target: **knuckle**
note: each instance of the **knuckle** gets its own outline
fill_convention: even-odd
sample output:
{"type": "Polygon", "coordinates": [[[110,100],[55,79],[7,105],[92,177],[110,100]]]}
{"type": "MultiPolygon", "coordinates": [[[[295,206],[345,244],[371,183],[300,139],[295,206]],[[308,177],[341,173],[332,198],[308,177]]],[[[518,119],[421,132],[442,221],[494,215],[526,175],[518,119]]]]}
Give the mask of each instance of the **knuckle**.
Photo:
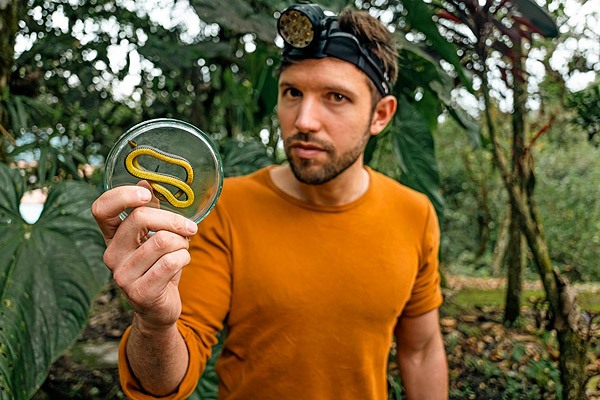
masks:
{"type": "Polygon", "coordinates": [[[173,214],[171,218],[171,225],[173,229],[173,231],[178,232],[182,232],[186,230],[186,226],[187,220],[186,218],[175,214],[173,214]]]}
{"type": "Polygon", "coordinates": [[[91,211],[94,218],[98,219],[100,218],[102,214],[101,209],[101,201],[100,199],[96,199],[93,203],[91,207],[91,211]]]}
{"type": "Polygon", "coordinates": [[[179,270],[189,263],[188,259],[189,255],[188,251],[182,250],[178,250],[178,251],[164,255],[159,261],[159,266],[157,273],[172,276],[176,274],[179,270]]]}
{"type": "Polygon", "coordinates": [[[116,283],[119,288],[123,288],[124,284],[122,277],[122,276],[119,272],[115,272],[114,274],[113,272],[113,281],[116,283]]]}
{"type": "Polygon", "coordinates": [[[163,231],[159,231],[154,234],[152,238],[153,246],[154,246],[156,250],[161,251],[167,250],[170,246],[171,240],[171,238],[168,232],[163,231]]]}
{"type": "Polygon", "coordinates": [[[126,280],[125,274],[123,272],[119,271],[115,271],[113,274],[113,280],[120,289],[125,292],[127,291],[128,283],[126,280]]]}
{"type": "Polygon", "coordinates": [[[179,264],[174,254],[175,253],[169,253],[161,258],[160,265],[161,263],[161,269],[166,272],[170,272],[175,269],[179,268],[179,264]]]}
{"type": "Polygon", "coordinates": [[[184,266],[188,265],[191,261],[191,257],[190,253],[186,250],[184,253],[184,266]]]}
{"type": "Polygon", "coordinates": [[[107,248],[103,255],[103,261],[106,266],[110,269],[112,269],[111,266],[113,265],[113,261],[112,252],[107,248]]]}
{"type": "Polygon", "coordinates": [[[147,212],[146,207],[135,207],[131,212],[129,216],[133,221],[134,222],[138,224],[146,219],[147,212]]]}

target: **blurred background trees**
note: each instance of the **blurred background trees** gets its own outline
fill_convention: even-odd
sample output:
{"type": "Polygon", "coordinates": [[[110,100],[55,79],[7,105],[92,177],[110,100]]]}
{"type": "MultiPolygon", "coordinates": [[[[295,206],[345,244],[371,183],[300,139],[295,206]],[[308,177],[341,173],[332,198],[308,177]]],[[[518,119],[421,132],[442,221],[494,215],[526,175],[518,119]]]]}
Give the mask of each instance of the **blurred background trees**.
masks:
{"type": "MultiPolygon", "coordinates": [[[[600,281],[600,166],[598,162],[600,137],[600,59],[600,12],[592,0],[536,0],[537,5],[549,10],[560,29],[559,37],[547,41],[524,20],[511,20],[505,1],[331,0],[319,2],[334,13],[349,5],[369,11],[387,24],[398,42],[400,73],[394,93],[399,99],[400,108],[391,126],[370,141],[365,157],[370,166],[428,195],[439,213],[443,232],[441,260],[447,275],[505,276],[510,221],[514,219],[498,168],[492,163],[492,144],[487,135],[486,110],[508,157],[512,158],[514,114],[520,115],[520,135],[530,157],[526,167],[535,172],[536,204],[553,264],[572,281],[600,281]],[[464,26],[467,4],[483,7],[472,14],[479,19],[486,5],[499,18],[493,34],[480,43],[487,53],[483,61],[474,50],[478,35],[464,26]],[[515,58],[514,23],[526,28],[520,57],[515,58]],[[515,84],[521,83],[520,101],[514,101],[515,84]],[[484,105],[484,90],[490,101],[484,105]]],[[[28,189],[46,188],[65,180],[81,180],[101,187],[104,161],[115,140],[130,127],[143,120],[167,116],[190,122],[209,134],[219,146],[228,176],[248,173],[263,166],[284,161],[274,114],[277,96],[277,68],[280,42],[276,37],[275,21],[279,11],[294,2],[278,0],[156,0],[140,2],[129,0],[34,0],[0,1],[0,162],[19,166],[28,189]]],[[[524,277],[537,280],[532,254],[523,246],[516,259],[524,264],[524,277]]],[[[506,301],[518,310],[520,299],[506,301]]],[[[511,229],[520,236],[517,224],[511,229]]]]}

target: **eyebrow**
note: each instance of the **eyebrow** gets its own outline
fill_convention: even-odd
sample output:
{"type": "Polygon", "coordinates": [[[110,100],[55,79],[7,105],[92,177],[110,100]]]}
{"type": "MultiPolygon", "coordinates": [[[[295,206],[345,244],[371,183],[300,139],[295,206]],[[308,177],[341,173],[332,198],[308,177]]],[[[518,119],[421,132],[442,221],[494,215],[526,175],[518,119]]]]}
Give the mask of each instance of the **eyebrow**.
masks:
{"type": "MultiPolygon", "coordinates": [[[[345,86],[328,85],[328,86],[323,87],[323,89],[328,91],[341,93],[342,94],[346,94],[350,97],[356,97],[357,95],[355,91],[345,86]]],[[[279,87],[295,87],[298,86],[288,81],[280,81],[279,83],[279,87]]]]}
{"type": "Polygon", "coordinates": [[[356,97],[357,95],[355,91],[345,86],[337,86],[334,85],[330,86],[325,86],[325,88],[323,89],[333,92],[341,93],[342,94],[346,94],[350,97],[356,97]]]}

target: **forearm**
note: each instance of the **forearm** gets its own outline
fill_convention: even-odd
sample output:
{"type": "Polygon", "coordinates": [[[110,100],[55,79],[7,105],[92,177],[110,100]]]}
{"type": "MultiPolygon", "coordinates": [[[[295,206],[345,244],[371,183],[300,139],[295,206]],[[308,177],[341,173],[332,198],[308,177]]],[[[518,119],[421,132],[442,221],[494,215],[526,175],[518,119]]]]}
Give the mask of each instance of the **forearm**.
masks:
{"type": "Polygon", "coordinates": [[[131,330],[126,345],[127,360],[132,371],[146,392],[159,396],[163,396],[175,392],[183,379],[188,368],[189,356],[186,344],[175,324],[165,330],[147,329],[139,317],[134,317],[131,330]]]}
{"type": "Polygon", "coordinates": [[[399,346],[398,351],[398,362],[401,374],[402,381],[408,400],[444,400],[448,398],[448,377],[446,356],[441,334],[432,339],[432,343],[419,352],[412,353],[399,346]]]}

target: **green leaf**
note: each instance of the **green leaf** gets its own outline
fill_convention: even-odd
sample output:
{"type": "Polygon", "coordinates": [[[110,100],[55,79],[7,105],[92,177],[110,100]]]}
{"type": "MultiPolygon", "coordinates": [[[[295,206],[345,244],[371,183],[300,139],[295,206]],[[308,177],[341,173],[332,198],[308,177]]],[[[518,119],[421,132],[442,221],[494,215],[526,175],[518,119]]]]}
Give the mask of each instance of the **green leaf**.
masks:
{"type": "Polygon", "coordinates": [[[74,161],[73,160],[73,156],[70,154],[66,152],[61,152],[62,161],[65,166],[74,179],[81,179],[81,176],[79,175],[79,171],[74,161]]]}
{"type": "Polygon", "coordinates": [[[437,118],[441,111],[441,105],[440,98],[434,94],[428,91],[424,91],[421,99],[417,102],[412,104],[415,106],[426,121],[428,126],[429,131],[432,132],[436,129],[437,125],[437,118]]]}
{"type": "Polygon", "coordinates": [[[44,187],[47,174],[46,173],[47,159],[48,151],[48,147],[44,144],[40,146],[40,154],[38,166],[38,184],[42,187],[44,187]]]}
{"type": "Polygon", "coordinates": [[[70,181],[62,182],[50,189],[43,211],[38,221],[33,226],[24,222],[17,210],[26,184],[18,171],[0,164],[0,287],[0,387],[0,399],[26,400],[31,397],[43,382],[51,365],[75,340],[85,325],[93,297],[103,286],[109,275],[102,261],[104,242],[90,212],[90,207],[97,194],[95,190],[82,183],[70,181]]]}
{"type": "Polygon", "coordinates": [[[27,115],[24,108],[23,103],[21,100],[21,96],[13,96],[17,112],[18,123],[21,129],[26,129],[27,127],[27,115]]]}
{"type": "Polygon", "coordinates": [[[367,165],[370,163],[373,157],[375,150],[376,149],[378,144],[378,140],[381,136],[381,134],[377,134],[379,135],[374,135],[370,137],[367,143],[364,153],[364,164],[367,165]]]}
{"type": "MultiPolygon", "coordinates": [[[[25,180],[17,170],[8,168],[4,164],[0,164],[1,167],[0,172],[0,227],[2,227],[14,220],[20,219],[19,205],[26,188],[25,180]]],[[[2,232],[0,229],[0,235],[2,232]]]]}
{"type": "Polygon", "coordinates": [[[431,45],[437,52],[440,56],[453,65],[462,83],[471,90],[471,84],[465,75],[454,45],[446,40],[439,32],[437,27],[432,18],[431,12],[426,3],[421,0],[403,0],[402,2],[406,9],[407,13],[406,20],[410,27],[416,29],[425,34],[431,45]]]}
{"type": "Polygon", "coordinates": [[[439,217],[443,216],[444,202],[440,188],[440,181],[436,158],[435,158],[433,137],[428,127],[427,122],[418,111],[415,106],[411,104],[404,98],[400,98],[398,108],[392,129],[392,150],[403,174],[401,181],[408,186],[427,195],[433,204],[439,217]]]}
{"type": "Polygon", "coordinates": [[[447,107],[450,114],[459,125],[466,130],[469,142],[473,148],[479,148],[481,145],[481,130],[479,124],[471,119],[468,115],[461,110],[455,107],[447,107]]]}
{"type": "Polygon", "coordinates": [[[222,27],[237,33],[247,33],[251,32],[255,33],[260,40],[267,41],[273,41],[277,35],[275,18],[271,14],[264,11],[260,12],[251,6],[249,2],[241,0],[231,0],[227,1],[213,0],[193,0],[189,3],[194,7],[199,17],[205,22],[210,23],[217,23],[222,27]]]}
{"type": "Polygon", "coordinates": [[[16,110],[15,106],[12,101],[7,101],[6,104],[9,120],[10,120],[13,132],[14,135],[18,135],[20,132],[20,128],[18,120],[18,114],[16,110]]]}
{"type": "Polygon", "coordinates": [[[14,148],[8,155],[9,158],[15,157],[17,155],[23,152],[27,151],[32,150],[38,147],[38,143],[36,142],[31,142],[14,148]]]}
{"type": "Polygon", "coordinates": [[[243,142],[235,140],[227,140],[222,147],[222,157],[224,165],[224,176],[231,176],[245,175],[274,163],[273,159],[267,154],[265,146],[261,143],[255,141],[247,142],[243,142]]]}

